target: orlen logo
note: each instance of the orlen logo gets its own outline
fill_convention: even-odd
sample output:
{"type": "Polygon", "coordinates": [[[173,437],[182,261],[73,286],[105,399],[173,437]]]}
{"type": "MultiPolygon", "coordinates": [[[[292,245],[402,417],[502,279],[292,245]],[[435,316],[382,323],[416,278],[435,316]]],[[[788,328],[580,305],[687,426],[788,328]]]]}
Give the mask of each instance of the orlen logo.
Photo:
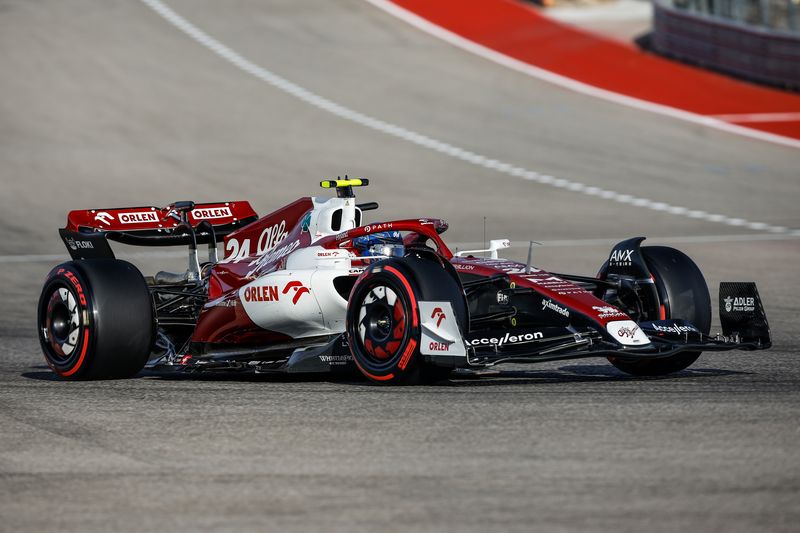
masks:
{"type": "Polygon", "coordinates": [[[446,316],[442,309],[438,307],[436,307],[433,311],[431,315],[431,319],[437,318],[436,326],[437,328],[440,326],[441,322],[445,320],[446,316]]]}
{"type": "Polygon", "coordinates": [[[158,215],[155,211],[145,211],[141,212],[130,212],[118,214],[119,221],[124,224],[159,222],[158,215]]]}
{"type": "Polygon", "coordinates": [[[204,220],[224,218],[233,217],[230,208],[226,207],[220,207],[218,208],[201,208],[195,209],[191,212],[192,216],[195,220],[204,220]]]}
{"type": "Polygon", "coordinates": [[[296,305],[303,294],[310,293],[310,289],[306,287],[299,281],[291,281],[283,288],[282,294],[287,294],[290,290],[294,289],[294,295],[292,301],[293,305],[296,305]]]}
{"type": "Polygon", "coordinates": [[[277,286],[251,286],[244,289],[243,296],[245,301],[249,302],[254,301],[261,302],[278,301],[279,299],[277,286]]]}
{"type": "Polygon", "coordinates": [[[110,225],[110,221],[114,220],[114,216],[107,212],[100,212],[95,215],[94,220],[95,220],[105,225],[110,225]]]}
{"type": "MultiPolygon", "coordinates": [[[[252,286],[244,288],[243,297],[246,302],[268,302],[279,301],[279,290],[277,286],[252,286]]],[[[292,304],[296,305],[303,294],[310,293],[310,289],[306,287],[299,281],[289,281],[283,289],[280,294],[287,295],[291,290],[295,290],[292,297],[292,304]]]]}

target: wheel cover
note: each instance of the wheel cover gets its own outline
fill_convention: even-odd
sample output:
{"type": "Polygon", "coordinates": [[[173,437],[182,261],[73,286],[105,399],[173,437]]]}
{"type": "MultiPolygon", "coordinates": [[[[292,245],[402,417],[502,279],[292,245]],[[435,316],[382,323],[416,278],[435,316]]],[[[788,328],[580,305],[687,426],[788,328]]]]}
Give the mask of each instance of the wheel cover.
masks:
{"type": "Polygon", "coordinates": [[[407,318],[408,314],[404,299],[399,296],[397,290],[386,283],[380,281],[368,286],[360,299],[356,330],[357,340],[368,359],[377,364],[383,364],[388,362],[401,352],[401,348],[406,344],[409,333],[407,318]]]}
{"type": "Polygon", "coordinates": [[[83,325],[83,320],[78,298],[72,290],[63,286],[57,286],[52,292],[47,303],[42,331],[43,337],[50,349],[50,354],[55,363],[61,364],[66,363],[73,358],[78,352],[82,341],[80,333],[83,325]]]}

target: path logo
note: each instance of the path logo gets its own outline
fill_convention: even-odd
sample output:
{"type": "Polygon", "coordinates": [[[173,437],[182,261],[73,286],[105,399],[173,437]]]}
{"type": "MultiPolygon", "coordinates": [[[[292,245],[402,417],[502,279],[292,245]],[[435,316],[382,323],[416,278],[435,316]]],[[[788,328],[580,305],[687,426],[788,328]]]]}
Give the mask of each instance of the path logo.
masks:
{"type": "Polygon", "coordinates": [[[442,309],[438,307],[436,307],[433,311],[431,315],[431,319],[437,319],[436,325],[437,329],[440,326],[441,322],[445,320],[446,316],[442,309]]]}
{"type": "Polygon", "coordinates": [[[290,290],[294,289],[294,295],[292,301],[293,305],[296,305],[303,294],[310,293],[310,289],[304,286],[302,282],[298,281],[291,281],[283,288],[282,294],[287,294],[290,290]]]}

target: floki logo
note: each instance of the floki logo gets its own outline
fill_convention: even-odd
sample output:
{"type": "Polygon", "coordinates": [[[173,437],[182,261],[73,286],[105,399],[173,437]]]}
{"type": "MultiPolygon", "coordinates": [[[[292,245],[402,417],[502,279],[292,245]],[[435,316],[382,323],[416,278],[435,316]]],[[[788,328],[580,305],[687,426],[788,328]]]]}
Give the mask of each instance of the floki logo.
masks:
{"type": "Polygon", "coordinates": [[[81,240],[77,240],[71,237],[66,239],[67,244],[71,250],[76,251],[79,249],[92,249],[94,248],[93,244],[89,241],[81,240]]]}

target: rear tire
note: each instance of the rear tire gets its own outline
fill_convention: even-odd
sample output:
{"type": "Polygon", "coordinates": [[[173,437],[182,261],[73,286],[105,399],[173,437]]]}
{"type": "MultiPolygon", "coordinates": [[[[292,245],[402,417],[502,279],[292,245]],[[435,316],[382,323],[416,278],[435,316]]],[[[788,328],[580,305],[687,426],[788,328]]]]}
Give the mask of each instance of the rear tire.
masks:
{"type": "MultiPolygon", "coordinates": [[[[669,247],[652,246],[640,248],[646,263],[653,277],[658,294],[659,302],[649,310],[642,320],[681,319],[689,321],[705,334],[709,333],[712,319],[711,300],[707,285],[700,269],[687,255],[680,251],[669,247]]],[[[640,376],[655,376],[669,374],[683,370],[695,362],[701,353],[702,352],[683,352],[667,358],[657,359],[625,360],[618,357],[608,357],[609,361],[617,368],[629,374],[640,376]]]]}
{"type": "Polygon", "coordinates": [[[47,364],[62,378],[75,380],[84,379],[107,379],[131,377],[139,372],[148,360],[153,342],[155,329],[151,296],[143,277],[136,267],[125,261],[113,259],[94,259],[63,263],[52,270],[47,277],[38,304],[38,328],[40,341],[47,364]]]}
{"type": "Polygon", "coordinates": [[[426,364],[420,352],[421,326],[418,304],[419,300],[449,301],[462,332],[468,321],[466,305],[460,284],[446,268],[431,259],[413,256],[409,256],[402,259],[390,259],[371,265],[361,276],[351,292],[347,311],[346,332],[352,355],[360,371],[373,382],[384,384],[410,384],[431,383],[445,379],[453,369],[426,364]]]}

